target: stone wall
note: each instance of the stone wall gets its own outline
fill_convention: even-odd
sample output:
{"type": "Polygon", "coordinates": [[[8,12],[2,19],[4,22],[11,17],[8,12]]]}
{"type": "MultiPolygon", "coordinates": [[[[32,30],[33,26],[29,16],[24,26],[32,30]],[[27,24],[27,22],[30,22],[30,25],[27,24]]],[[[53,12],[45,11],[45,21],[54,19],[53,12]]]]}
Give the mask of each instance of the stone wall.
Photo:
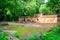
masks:
{"type": "Polygon", "coordinates": [[[38,23],[57,23],[57,15],[43,15],[39,17],[38,18],[38,23]]]}
{"type": "Polygon", "coordinates": [[[60,17],[58,17],[58,23],[60,23],[60,17]]]}
{"type": "MultiPolygon", "coordinates": [[[[25,19],[27,21],[25,22],[29,22],[40,23],[57,23],[57,15],[38,15],[35,17],[29,17],[25,19]]],[[[18,20],[22,22],[23,20],[23,18],[21,18],[18,20]]]]}

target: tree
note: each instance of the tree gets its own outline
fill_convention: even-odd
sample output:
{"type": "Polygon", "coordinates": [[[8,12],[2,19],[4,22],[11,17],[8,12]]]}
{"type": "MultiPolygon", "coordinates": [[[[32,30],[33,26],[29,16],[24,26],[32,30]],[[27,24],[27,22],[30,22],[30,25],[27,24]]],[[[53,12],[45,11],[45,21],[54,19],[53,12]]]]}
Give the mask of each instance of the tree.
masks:
{"type": "Polygon", "coordinates": [[[8,5],[8,0],[3,0],[5,1],[1,0],[0,1],[0,21],[6,20],[6,11],[7,13],[6,9],[8,5]]]}
{"type": "Polygon", "coordinates": [[[48,0],[47,5],[48,8],[49,6],[52,11],[54,15],[54,13],[57,13],[55,14],[60,13],[60,0],[48,0]]]}
{"type": "Polygon", "coordinates": [[[39,12],[45,15],[52,14],[52,13],[49,7],[46,6],[46,4],[45,4],[41,5],[41,6],[39,10],[39,12]]]}
{"type": "Polygon", "coordinates": [[[43,3],[43,0],[4,0],[4,1],[0,0],[0,18],[1,20],[14,21],[14,20],[18,20],[19,17],[30,17],[33,16],[34,14],[39,13],[39,8],[40,6],[43,3]],[[1,18],[1,16],[3,17],[1,18]],[[3,15],[3,16],[2,15],[3,15]]]}

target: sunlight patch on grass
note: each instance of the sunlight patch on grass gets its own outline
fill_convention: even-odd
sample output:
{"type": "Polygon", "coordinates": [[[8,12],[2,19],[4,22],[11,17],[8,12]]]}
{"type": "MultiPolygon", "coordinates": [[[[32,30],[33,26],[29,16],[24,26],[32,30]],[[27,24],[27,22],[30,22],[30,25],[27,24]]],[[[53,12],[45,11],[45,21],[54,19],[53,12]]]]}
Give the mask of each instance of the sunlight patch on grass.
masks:
{"type": "Polygon", "coordinates": [[[11,30],[18,31],[20,35],[20,36],[29,35],[40,32],[41,29],[40,28],[32,27],[21,27],[17,26],[15,27],[10,27],[7,29],[11,30]]]}

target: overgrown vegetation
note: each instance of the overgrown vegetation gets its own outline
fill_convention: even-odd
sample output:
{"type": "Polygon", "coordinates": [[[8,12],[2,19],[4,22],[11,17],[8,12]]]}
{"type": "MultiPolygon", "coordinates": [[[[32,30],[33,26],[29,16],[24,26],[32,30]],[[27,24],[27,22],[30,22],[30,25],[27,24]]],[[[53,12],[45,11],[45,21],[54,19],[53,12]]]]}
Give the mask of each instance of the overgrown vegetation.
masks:
{"type": "Polygon", "coordinates": [[[41,35],[42,40],[60,40],[60,25],[59,23],[56,27],[52,28],[52,30],[48,32],[46,32],[46,33],[41,35]]]}
{"type": "Polygon", "coordinates": [[[22,40],[40,40],[39,36],[41,36],[37,33],[34,34],[22,40]]]}
{"type": "Polygon", "coordinates": [[[47,6],[48,7],[49,7],[53,14],[56,13],[56,14],[60,14],[60,0],[48,0],[47,4],[46,2],[47,6]]]}
{"type": "Polygon", "coordinates": [[[42,3],[43,5],[44,0],[3,0],[5,1],[1,0],[0,1],[0,21],[14,21],[18,20],[19,17],[27,17],[32,16],[37,13],[39,13],[39,8],[42,3]]]}
{"type": "Polygon", "coordinates": [[[8,30],[18,31],[14,33],[14,36],[20,39],[21,40],[39,40],[40,38],[40,33],[43,32],[41,33],[48,31],[46,30],[50,30],[47,28],[43,28],[43,29],[36,27],[26,26],[23,25],[19,26],[10,26],[9,25],[8,30]]]}
{"type": "Polygon", "coordinates": [[[50,0],[46,0],[48,1],[46,3],[45,0],[3,0],[5,1],[1,0],[0,1],[0,21],[14,21],[18,20],[19,17],[23,17],[24,18],[34,16],[34,14],[42,13],[43,14],[55,14],[60,13],[60,0],[55,0],[57,1],[53,0],[54,1],[50,0]]]}
{"type": "MultiPolygon", "coordinates": [[[[26,17],[31,17],[34,16],[34,14],[42,13],[42,14],[60,14],[60,0],[47,0],[48,2],[46,2],[46,3],[44,2],[45,0],[0,0],[0,21],[17,21],[19,17],[23,17],[24,18],[24,21],[26,17]]],[[[34,34],[34,35],[31,36],[31,37],[26,38],[25,40],[39,40],[39,37],[38,34],[34,34],[34,33],[36,33],[36,32],[40,32],[40,28],[39,29],[38,28],[33,28],[31,27],[29,28],[29,27],[24,27],[23,25],[22,27],[10,27],[10,28],[8,28],[9,30],[15,30],[16,31],[17,30],[18,32],[16,32],[14,34],[15,37],[19,38],[20,35],[25,35],[26,36],[25,34],[27,34],[27,35],[30,33],[30,34],[34,34]],[[28,33],[28,34],[27,33],[28,33]]],[[[47,32],[46,33],[41,35],[41,38],[42,40],[60,40],[60,24],[58,25],[54,28],[51,31],[47,32]]],[[[6,32],[4,32],[4,30],[0,29],[0,40],[9,40],[7,38],[8,37],[8,34],[6,32]]],[[[44,30],[45,31],[45,30],[44,30]]]]}
{"type": "Polygon", "coordinates": [[[8,34],[6,32],[5,33],[3,29],[0,29],[0,40],[8,40],[8,34]]]}
{"type": "MultiPolygon", "coordinates": [[[[16,32],[14,32],[14,36],[18,38],[18,39],[25,40],[60,40],[60,24],[59,24],[47,32],[45,33],[41,32],[43,33],[41,34],[40,30],[39,30],[35,28],[29,28],[29,29],[24,27],[20,28],[22,27],[10,27],[9,30],[15,30],[16,32]],[[21,36],[25,35],[24,36],[24,37],[21,36]],[[18,28],[19,28],[19,29],[18,30],[18,28]],[[33,29],[33,30],[32,31],[32,29],[33,29]],[[18,31],[16,31],[16,30],[17,30],[18,31]],[[39,34],[39,32],[40,32],[40,33],[39,34]],[[33,33],[33,34],[32,35],[32,33],[33,33]]],[[[0,30],[0,39],[2,40],[8,40],[7,37],[8,39],[8,34],[2,30],[0,30]],[[2,38],[3,38],[4,39],[2,39],[2,38]]]]}
{"type": "Polygon", "coordinates": [[[47,32],[45,33],[35,34],[31,36],[26,38],[28,40],[60,40],[60,24],[59,24],[47,32]]]}
{"type": "Polygon", "coordinates": [[[18,31],[14,32],[14,36],[18,38],[20,37],[18,36],[20,36],[18,32],[16,32],[18,31]]]}
{"type": "MultiPolygon", "coordinates": [[[[14,30],[19,32],[16,34],[17,33],[13,33],[17,35],[19,34],[19,36],[23,36],[23,38],[25,34],[25,36],[29,36],[35,33],[40,32],[41,29],[39,28],[29,27],[23,26],[25,27],[17,26],[14,27],[9,27],[8,30],[14,30]]],[[[46,31],[46,30],[45,29],[45,31],[46,31]]]]}

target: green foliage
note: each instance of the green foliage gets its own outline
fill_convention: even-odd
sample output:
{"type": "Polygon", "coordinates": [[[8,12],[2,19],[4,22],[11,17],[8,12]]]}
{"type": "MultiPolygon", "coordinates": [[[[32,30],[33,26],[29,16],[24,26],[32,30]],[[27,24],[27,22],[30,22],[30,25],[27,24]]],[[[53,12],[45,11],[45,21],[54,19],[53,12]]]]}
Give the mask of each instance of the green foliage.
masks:
{"type": "Polygon", "coordinates": [[[16,32],[18,31],[14,32],[14,36],[18,38],[20,37],[18,36],[20,36],[18,32],[16,32]]]}
{"type": "Polygon", "coordinates": [[[41,38],[42,36],[42,40],[60,40],[60,24],[58,24],[54,29],[53,27],[51,31],[44,34],[45,35],[42,34],[41,38]]]}
{"type": "Polygon", "coordinates": [[[34,15],[35,14],[40,13],[38,12],[45,14],[53,14],[60,13],[60,0],[48,0],[48,2],[46,3],[44,3],[44,0],[3,0],[5,1],[0,0],[0,21],[5,21],[3,20],[8,21],[17,21],[19,17],[29,17],[34,15]]]}
{"type": "Polygon", "coordinates": [[[53,13],[60,13],[60,1],[58,0],[48,0],[47,5],[47,7],[51,7],[49,8],[51,9],[53,13]]]}
{"type": "Polygon", "coordinates": [[[5,21],[3,20],[7,21],[5,20],[10,21],[14,21],[18,20],[19,17],[27,17],[32,16],[37,13],[39,13],[39,10],[40,4],[44,3],[43,2],[43,0],[3,0],[5,1],[0,0],[0,21],[5,21]],[[41,3],[41,2],[42,2],[43,3],[41,3]]]}
{"type": "Polygon", "coordinates": [[[51,14],[51,12],[50,8],[45,5],[47,4],[43,4],[43,6],[42,4],[39,10],[40,13],[44,14],[48,15],[46,14],[51,14]]]}
{"type": "Polygon", "coordinates": [[[8,40],[8,34],[6,32],[5,33],[3,29],[0,29],[0,40],[8,40]]]}
{"type": "Polygon", "coordinates": [[[60,12],[60,1],[58,0],[46,0],[49,1],[41,5],[40,9],[39,10],[40,13],[45,14],[59,14],[60,12]]]}
{"type": "Polygon", "coordinates": [[[39,40],[39,36],[41,35],[37,34],[34,34],[31,36],[26,38],[25,40],[39,40]]]}

